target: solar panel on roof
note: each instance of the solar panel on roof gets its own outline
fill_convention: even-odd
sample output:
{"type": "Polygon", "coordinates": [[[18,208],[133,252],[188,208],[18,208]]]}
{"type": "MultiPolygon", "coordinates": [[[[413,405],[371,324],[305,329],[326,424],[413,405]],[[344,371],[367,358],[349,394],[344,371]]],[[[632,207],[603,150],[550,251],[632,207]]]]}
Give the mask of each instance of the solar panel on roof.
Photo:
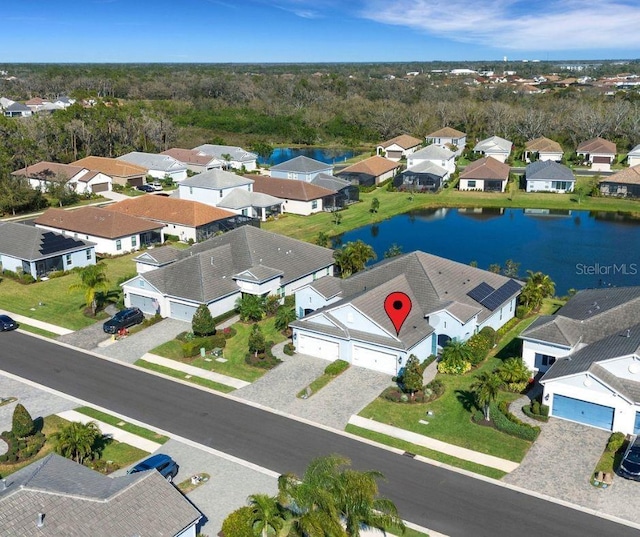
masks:
{"type": "Polygon", "coordinates": [[[43,233],[39,250],[41,255],[47,255],[58,252],[72,249],[74,248],[83,246],[83,242],[71,238],[51,232],[43,233]]]}
{"type": "Polygon", "coordinates": [[[496,309],[520,289],[520,285],[514,280],[510,280],[493,292],[481,301],[480,302],[483,306],[492,311],[496,309]]]}
{"type": "Polygon", "coordinates": [[[477,302],[481,303],[485,298],[495,291],[493,287],[485,282],[483,282],[468,292],[467,295],[471,298],[477,302]]]}

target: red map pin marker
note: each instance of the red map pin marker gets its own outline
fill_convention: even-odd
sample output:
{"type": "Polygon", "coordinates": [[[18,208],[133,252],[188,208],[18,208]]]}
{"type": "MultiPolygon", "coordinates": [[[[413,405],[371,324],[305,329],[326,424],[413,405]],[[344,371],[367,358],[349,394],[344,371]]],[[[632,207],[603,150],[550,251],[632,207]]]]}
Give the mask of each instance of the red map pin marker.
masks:
{"type": "Polygon", "coordinates": [[[401,328],[412,308],[412,302],[408,295],[402,292],[393,292],[387,296],[384,302],[384,309],[394,326],[398,335],[401,328]]]}

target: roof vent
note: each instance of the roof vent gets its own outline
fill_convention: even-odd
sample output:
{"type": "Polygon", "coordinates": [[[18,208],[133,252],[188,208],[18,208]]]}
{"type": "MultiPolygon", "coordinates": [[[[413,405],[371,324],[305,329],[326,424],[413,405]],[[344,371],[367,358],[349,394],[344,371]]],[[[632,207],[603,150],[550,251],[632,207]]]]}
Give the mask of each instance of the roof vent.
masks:
{"type": "Polygon", "coordinates": [[[37,527],[41,528],[42,527],[44,526],[44,522],[45,514],[41,512],[39,512],[37,516],[37,527]]]}
{"type": "Polygon", "coordinates": [[[214,263],[214,258],[212,255],[210,258],[210,263],[213,267],[214,263]]]}
{"type": "Polygon", "coordinates": [[[630,336],[630,329],[628,329],[627,328],[625,337],[629,338],[630,336]]]}

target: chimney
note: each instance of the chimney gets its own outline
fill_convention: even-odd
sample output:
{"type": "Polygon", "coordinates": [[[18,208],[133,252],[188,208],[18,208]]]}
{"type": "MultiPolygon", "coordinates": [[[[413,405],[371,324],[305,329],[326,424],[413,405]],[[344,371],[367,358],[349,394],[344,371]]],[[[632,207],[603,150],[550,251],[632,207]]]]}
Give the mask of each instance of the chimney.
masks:
{"type": "Polygon", "coordinates": [[[44,526],[44,522],[45,514],[41,512],[39,512],[37,518],[37,527],[41,528],[42,527],[44,526]]]}

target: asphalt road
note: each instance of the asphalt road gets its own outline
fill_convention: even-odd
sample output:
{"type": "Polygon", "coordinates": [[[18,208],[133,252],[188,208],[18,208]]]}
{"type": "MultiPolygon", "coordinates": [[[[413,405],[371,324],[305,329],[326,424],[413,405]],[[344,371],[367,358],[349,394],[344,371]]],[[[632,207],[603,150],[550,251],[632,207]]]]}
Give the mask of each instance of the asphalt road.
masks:
{"type": "Polygon", "coordinates": [[[392,498],[404,519],[455,537],[489,537],[522,535],[575,537],[638,536],[639,531],[625,526],[457,473],[433,466],[240,403],[20,333],[0,333],[0,369],[166,430],[280,473],[291,472],[301,474],[310,460],[321,455],[337,453],[350,457],[355,468],[381,470],[386,477],[380,488],[383,495],[392,498]]]}

